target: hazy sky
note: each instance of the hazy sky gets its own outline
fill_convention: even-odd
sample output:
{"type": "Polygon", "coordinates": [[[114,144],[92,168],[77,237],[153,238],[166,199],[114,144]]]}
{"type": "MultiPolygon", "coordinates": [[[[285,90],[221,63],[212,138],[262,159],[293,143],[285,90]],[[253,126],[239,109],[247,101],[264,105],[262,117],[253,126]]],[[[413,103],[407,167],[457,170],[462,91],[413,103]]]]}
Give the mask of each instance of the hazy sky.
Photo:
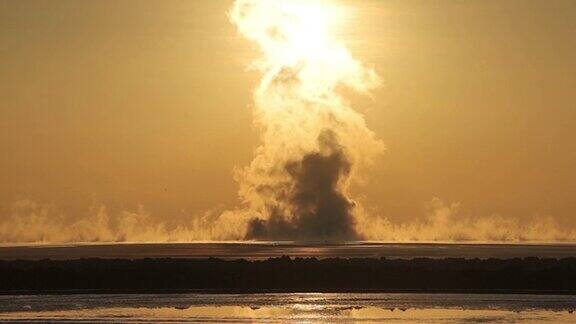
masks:
{"type": "MultiPolygon", "coordinates": [[[[196,1],[155,0],[143,1],[81,0],[0,0],[0,201],[4,206],[23,198],[52,203],[71,213],[84,210],[95,200],[111,206],[130,207],[141,204],[154,213],[168,218],[180,210],[198,214],[208,209],[237,204],[237,188],[232,175],[233,167],[248,165],[259,142],[249,106],[259,74],[245,68],[258,55],[256,47],[240,37],[226,15],[233,1],[216,0],[196,1]]],[[[426,204],[434,197],[459,204],[469,214],[520,217],[547,215],[575,226],[576,180],[576,0],[418,0],[342,1],[349,11],[338,32],[350,49],[355,57],[375,68],[385,83],[369,97],[350,95],[351,105],[364,114],[369,126],[387,146],[386,154],[375,164],[364,186],[354,188],[357,195],[364,196],[367,204],[394,221],[407,221],[422,216],[426,204]]]]}

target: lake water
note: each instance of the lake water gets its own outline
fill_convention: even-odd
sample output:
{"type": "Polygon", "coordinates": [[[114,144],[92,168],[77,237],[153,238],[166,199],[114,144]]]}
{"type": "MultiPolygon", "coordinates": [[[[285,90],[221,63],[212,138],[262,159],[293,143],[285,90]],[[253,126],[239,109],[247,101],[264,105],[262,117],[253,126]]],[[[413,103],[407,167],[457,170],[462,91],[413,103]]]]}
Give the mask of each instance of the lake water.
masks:
{"type": "Polygon", "coordinates": [[[15,259],[68,259],[98,257],[103,258],[154,258],[161,257],[184,258],[201,258],[214,257],[226,259],[263,259],[282,256],[328,258],[326,257],[363,258],[383,257],[392,258],[414,258],[418,257],[439,258],[455,257],[460,258],[505,258],[542,257],[555,258],[576,257],[576,245],[572,244],[489,244],[471,243],[467,244],[457,243],[397,243],[375,242],[351,242],[343,244],[331,244],[276,242],[202,242],[198,243],[124,243],[102,244],[72,244],[52,245],[48,244],[26,245],[0,245],[0,259],[4,260],[15,259]]]}
{"type": "Polygon", "coordinates": [[[375,322],[406,323],[483,323],[487,322],[512,323],[576,323],[576,296],[544,295],[435,294],[373,294],[273,293],[236,295],[230,294],[170,294],[92,295],[88,294],[36,296],[0,296],[0,321],[19,322],[57,322],[55,321],[102,323],[110,322],[139,323],[144,322],[163,323],[235,323],[239,322],[280,323],[335,323],[375,322]]]}

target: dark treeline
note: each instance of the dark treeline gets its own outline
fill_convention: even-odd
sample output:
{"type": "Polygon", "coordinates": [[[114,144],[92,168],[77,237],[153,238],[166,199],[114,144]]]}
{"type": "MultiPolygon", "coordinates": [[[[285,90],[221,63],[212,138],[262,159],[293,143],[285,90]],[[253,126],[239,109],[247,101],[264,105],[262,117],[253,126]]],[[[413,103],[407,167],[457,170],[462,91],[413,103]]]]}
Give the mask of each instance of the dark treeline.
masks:
{"type": "Polygon", "coordinates": [[[474,292],[508,292],[563,293],[576,294],[576,258],[554,259],[527,258],[521,259],[414,259],[410,260],[394,259],[307,259],[282,257],[260,261],[207,259],[94,259],[19,261],[0,261],[0,292],[5,293],[85,291],[120,292],[166,292],[200,290],[217,292],[296,291],[369,291],[474,292]]]}

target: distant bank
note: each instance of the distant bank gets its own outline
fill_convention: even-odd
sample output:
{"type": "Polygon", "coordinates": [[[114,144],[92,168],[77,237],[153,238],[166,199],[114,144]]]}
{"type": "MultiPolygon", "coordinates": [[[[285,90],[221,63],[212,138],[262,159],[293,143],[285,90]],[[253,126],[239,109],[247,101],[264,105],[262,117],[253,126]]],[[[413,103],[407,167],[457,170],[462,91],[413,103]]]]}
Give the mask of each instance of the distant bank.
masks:
{"type": "Polygon", "coordinates": [[[421,258],[409,259],[361,258],[328,258],[324,259],[279,257],[263,260],[181,259],[95,259],[16,261],[0,261],[0,294],[106,293],[173,293],[190,291],[220,293],[293,292],[409,292],[442,293],[496,293],[565,294],[576,295],[576,258],[552,259],[531,258],[497,259],[469,259],[457,258],[437,259],[421,258]]]}
{"type": "Polygon", "coordinates": [[[576,244],[514,244],[446,243],[394,243],[356,242],[344,244],[330,244],[275,242],[237,242],[215,243],[154,243],[84,244],[0,246],[0,260],[30,260],[49,259],[60,260],[84,258],[124,258],[128,259],[151,258],[204,258],[215,257],[228,260],[237,259],[259,260],[280,256],[326,258],[338,257],[343,258],[401,258],[405,259],[420,258],[504,258],[502,259],[531,257],[548,258],[561,258],[576,257],[576,244]]]}

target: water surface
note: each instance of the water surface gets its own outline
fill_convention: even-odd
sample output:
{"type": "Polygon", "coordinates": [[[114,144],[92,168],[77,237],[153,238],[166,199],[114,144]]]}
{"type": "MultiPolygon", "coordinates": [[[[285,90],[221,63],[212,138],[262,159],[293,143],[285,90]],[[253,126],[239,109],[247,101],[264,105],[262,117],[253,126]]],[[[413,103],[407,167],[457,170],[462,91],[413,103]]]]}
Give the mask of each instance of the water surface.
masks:
{"type": "Polygon", "coordinates": [[[206,242],[204,243],[145,243],[89,244],[35,245],[0,246],[0,259],[66,259],[96,257],[105,258],[157,258],[161,257],[184,258],[199,258],[216,257],[226,259],[262,259],[283,256],[328,258],[326,257],[407,258],[425,257],[432,258],[445,258],[449,257],[466,258],[507,258],[540,257],[557,258],[576,257],[576,245],[572,244],[491,244],[471,243],[467,244],[457,243],[394,243],[372,242],[354,242],[343,244],[331,244],[276,242],[206,242]]]}
{"type": "Polygon", "coordinates": [[[129,322],[133,323],[148,322],[200,323],[245,322],[279,323],[302,322],[308,323],[333,322],[393,322],[450,323],[465,322],[469,323],[492,322],[510,323],[517,322],[540,323],[576,323],[576,315],[573,311],[576,306],[576,296],[545,295],[419,294],[350,294],[290,293],[286,294],[188,294],[158,295],[151,294],[115,295],[59,295],[37,296],[0,296],[0,321],[37,322],[48,321],[99,322],[129,322]]]}

